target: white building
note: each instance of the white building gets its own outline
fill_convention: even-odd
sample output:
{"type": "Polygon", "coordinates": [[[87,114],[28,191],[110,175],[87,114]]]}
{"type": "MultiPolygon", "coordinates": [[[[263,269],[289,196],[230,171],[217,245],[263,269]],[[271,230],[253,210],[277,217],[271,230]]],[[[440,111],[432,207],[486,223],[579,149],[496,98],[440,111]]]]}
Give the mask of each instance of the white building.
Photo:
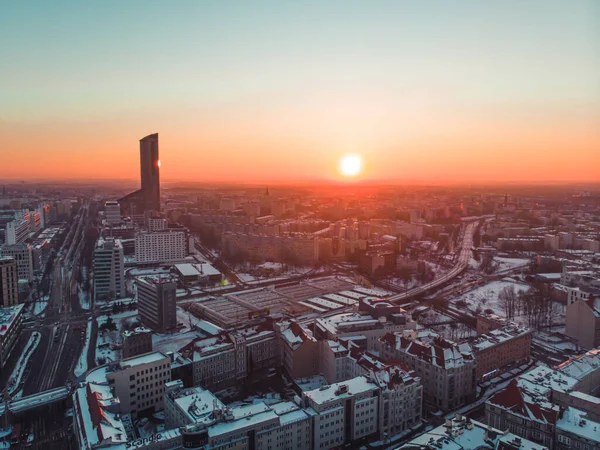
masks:
{"type": "Polygon", "coordinates": [[[107,224],[111,225],[121,223],[121,210],[119,202],[115,201],[105,201],[105,216],[107,224]]]}
{"type": "Polygon", "coordinates": [[[166,230],[158,232],[140,232],[135,239],[135,258],[137,262],[160,262],[158,263],[170,262],[174,263],[179,262],[183,262],[187,253],[187,243],[186,232],[182,230],[166,230]]]}
{"type": "Polygon", "coordinates": [[[146,222],[148,231],[152,232],[163,231],[167,229],[168,228],[168,224],[167,219],[158,217],[150,217],[146,219],[146,222]]]}
{"type": "Polygon", "coordinates": [[[120,240],[110,238],[102,239],[98,240],[94,253],[93,267],[94,275],[94,300],[106,300],[124,297],[125,292],[124,279],[124,259],[123,248],[120,240]]]}
{"type": "MultiPolygon", "coordinates": [[[[128,359],[112,364],[99,367],[87,374],[85,381],[76,390],[73,396],[74,414],[74,431],[80,449],[88,449],[124,445],[135,438],[127,429],[123,421],[124,415],[130,414],[135,418],[140,411],[158,411],[163,409],[165,384],[170,381],[171,371],[170,358],[159,352],[154,352],[128,359]]],[[[172,439],[176,442],[180,442],[180,435],[172,430],[164,432],[158,441],[172,439]]],[[[172,448],[171,446],[148,447],[142,446],[141,448],[172,448]]]]}
{"type": "Polygon", "coordinates": [[[19,216],[12,221],[6,224],[6,228],[5,243],[9,245],[13,245],[18,244],[24,242],[30,232],[30,223],[28,219],[26,219],[19,215],[19,216]]]}
{"type": "Polygon", "coordinates": [[[313,409],[316,414],[314,418],[314,449],[329,449],[342,446],[348,442],[372,435],[376,436],[378,429],[379,398],[377,394],[379,390],[378,386],[366,377],[358,377],[347,381],[334,384],[303,393],[303,397],[306,407],[313,409]]]}
{"type": "Polygon", "coordinates": [[[2,256],[14,258],[17,266],[17,273],[19,280],[31,281],[33,278],[33,252],[31,244],[20,243],[22,244],[4,245],[0,248],[0,255],[2,256]]]}

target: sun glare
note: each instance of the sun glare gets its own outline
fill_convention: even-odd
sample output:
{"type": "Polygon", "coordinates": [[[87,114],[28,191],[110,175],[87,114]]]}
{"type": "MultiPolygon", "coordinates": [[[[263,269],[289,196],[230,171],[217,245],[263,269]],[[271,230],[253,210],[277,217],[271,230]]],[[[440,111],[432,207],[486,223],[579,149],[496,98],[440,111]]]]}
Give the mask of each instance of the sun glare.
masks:
{"type": "Polygon", "coordinates": [[[339,168],[341,174],[346,177],[352,177],[356,176],[360,173],[362,166],[362,161],[359,155],[352,154],[344,155],[340,161],[339,168]]]}

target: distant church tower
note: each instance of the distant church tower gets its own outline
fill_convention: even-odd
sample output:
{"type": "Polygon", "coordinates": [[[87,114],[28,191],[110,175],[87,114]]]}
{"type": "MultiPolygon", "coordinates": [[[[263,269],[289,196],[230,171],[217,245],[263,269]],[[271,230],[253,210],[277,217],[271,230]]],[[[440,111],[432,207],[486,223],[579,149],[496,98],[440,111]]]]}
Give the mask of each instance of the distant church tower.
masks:
{"type": "Polygon", "coordinates": [[[265,195],[265,196],[269,196],[269,190],[268,186],[266,186],[265,195]]]}

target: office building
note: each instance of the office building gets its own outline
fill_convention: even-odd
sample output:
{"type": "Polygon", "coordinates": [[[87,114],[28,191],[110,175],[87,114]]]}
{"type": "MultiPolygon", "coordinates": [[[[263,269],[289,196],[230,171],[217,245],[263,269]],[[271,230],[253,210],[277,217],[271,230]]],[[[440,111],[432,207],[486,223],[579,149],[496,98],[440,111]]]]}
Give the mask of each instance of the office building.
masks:
{"type": "Polygon", "coordinates": [[[121,210],[120,205],[118,201],[105,201],[105,216],[107,224],[112,225],[117,224],[121,222],[121,210]]]}
{"type": "Polygon", "coordinates": [[[94,285],[94,300],[109,300],[123,297],[125,292],[124,279],[124,259],[123,248],[120,240],[111,238],[102,238],[98,240],[93,257],[94,285]]]}
{"type": "Polygon", "coordinates": [[[176,308],[176,283],[169,277],[141,277],[136,280],[137,284],[138,300],[138,308],[142,322],[146,326],[157,332],[163,332],[174,329],[177,325],[176,308]]]}
{"type": "Polygon", "coordinates": [[[185,231],[181,230],[166,230],[154,232],[142,232],[138,233],[135,239],[135,258],[137,262],[152,262],[161,263],[170,262],[175,263],[184,261],[187,254],[187,246],[188,242],[185,231]]]}
{"type": "Polygon", "coordinates": [[[0,306],[4,307],[18,304],[18,279],[17,264],[13,257],[4,256],[0,258],[0,306]]]}
{"type": "Polygon", "coordinates": [[[31,244],[21,243],[22,244],[4,245],[0,248],[0,255],[4,257],[13,257],[17,266],[17,275],[19,280],[24,280],[28,282],[33,279],[33,250],[31,244]]]}
{"type": "Polygon", "coordinates": [[[138,216],[149,210],[160,211],[160,164],[158,146],[158,132],[147,136],[140,140],[140,163],[141,189],[131,193],[119,200],[119,202],[128,214],[138,216]]]}

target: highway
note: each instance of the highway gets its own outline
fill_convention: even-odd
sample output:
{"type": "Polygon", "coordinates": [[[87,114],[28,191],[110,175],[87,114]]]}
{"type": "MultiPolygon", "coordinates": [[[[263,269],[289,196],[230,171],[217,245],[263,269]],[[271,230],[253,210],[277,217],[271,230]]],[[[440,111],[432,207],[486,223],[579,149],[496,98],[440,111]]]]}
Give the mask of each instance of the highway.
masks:
{"type": "Polygon", "coordinates": [[[462,241],[458,255],[456,265],[450,271],[426,284],[395,295],[387,299],[393,302],[403,302],[412,297],[423,294],[427,292],[443,285],[459,275],[467,268],[473,246],[473,235],[476,225],[476,219],[466,225],[462,235],[462,241]]]}
{"type": "Polygon", "coordinates": [[[69,231],[54,263],[50,295],[44,318],[38,318],[25,324],[25,329],[30,332],[35,330],[43,334],[41,341],[29,363],[24,382],[23,394],[28,395],[56,387],[64,386],[66,382],[73,379],[73,370],[83,349],[85,338],[85,329],[90,312],[82,311],[79,305],[75,275],[81,256],[88,213],[87,204],[81,207],[69,231]]]}

